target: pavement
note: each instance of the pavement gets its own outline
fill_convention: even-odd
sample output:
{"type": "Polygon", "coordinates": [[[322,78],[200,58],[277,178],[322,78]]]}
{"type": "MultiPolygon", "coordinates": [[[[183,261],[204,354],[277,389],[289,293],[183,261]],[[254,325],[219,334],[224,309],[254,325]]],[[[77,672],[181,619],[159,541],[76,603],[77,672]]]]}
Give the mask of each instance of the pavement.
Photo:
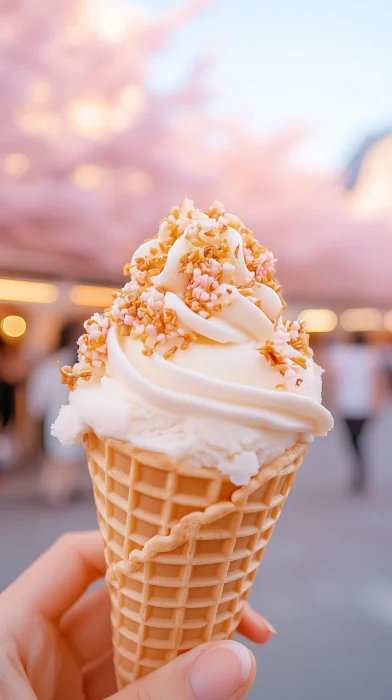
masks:
{"type": "MultiPolygon", "coordinates": [[[[337,425],[329,437],[315,442],[302,466],[269,547],[253,590],[251,601],[275,626],[278,633],[266,647],[252,648],[257,658],[259,671],[257,681],[248,698],[254,700],[392,700],[392,558],[391,553],[392,517],[392,468],[389,443],[392,426],[392,407],[387,407],[368,429],[366,444],[371,481],[369,493],[365,496],[350,497],[348,490],[351,456],[342,425],[337,425]]],[[[7,585],[59,535],[69,530],[94,528],[96,524],[94,508],[86,479],[80,497],[64,507],[54,510],[40,501],[34,472],[0,478],[0,562],[5,563],[0,570],[0,589],[7,585]]]]}

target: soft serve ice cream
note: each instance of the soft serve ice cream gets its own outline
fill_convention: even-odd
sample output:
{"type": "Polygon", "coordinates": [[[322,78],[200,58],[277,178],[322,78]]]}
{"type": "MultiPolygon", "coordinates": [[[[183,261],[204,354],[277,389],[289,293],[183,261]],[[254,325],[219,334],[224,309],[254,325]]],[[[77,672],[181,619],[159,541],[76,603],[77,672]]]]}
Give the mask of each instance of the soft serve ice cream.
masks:
{"type": "Polygon", "coordinates": [[[136,448],[165,454],[175,460],[186,460],[193,465],[215,467],[228,475],[235,485],[244,485],[264,465],[298,442],[309,442],[314,436],[327,434],[333,423],[331,415],[321,404],[321,368],[314,362],[303,323],[283,320],[284,305],[275,276],[275,259],[238,217],[225,212],[222,205],[216,201],[206,213],[196,208],[187,198],[181,208],[175,207],[161,223],[157,234],[140,246],[124,270],[129,280],[120,292],[115,293],[112,307],[101,314],[95,313],[85,324],[85,334],[79,339],[79,363],[62,369],[63,378],[71,388],[69,404],[63,407],[52,431],[64,445],[79,442],[89,432],[131,442],[136,448]]]}

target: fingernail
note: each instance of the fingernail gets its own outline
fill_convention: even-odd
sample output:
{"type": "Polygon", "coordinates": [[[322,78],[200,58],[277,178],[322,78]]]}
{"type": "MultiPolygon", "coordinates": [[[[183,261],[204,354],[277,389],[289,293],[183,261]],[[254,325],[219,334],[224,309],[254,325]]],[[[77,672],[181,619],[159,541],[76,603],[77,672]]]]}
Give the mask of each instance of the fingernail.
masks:
{"type": "Polygon", "coordinates": [[[277,634],[277,632],[275,628],[274,628],[270,622],[264,619],[265,624],[269,632],[270,630],[271,634],[277,634]]]}
{"type": "Polygon", "coordinates": [[[189,684],[194,700],[229,700],[246,682],[250,676],[252,665],[250,653],[243,645],[233,641],[227,641],[206,650],[193,664],[189,672],[189,684]]]}

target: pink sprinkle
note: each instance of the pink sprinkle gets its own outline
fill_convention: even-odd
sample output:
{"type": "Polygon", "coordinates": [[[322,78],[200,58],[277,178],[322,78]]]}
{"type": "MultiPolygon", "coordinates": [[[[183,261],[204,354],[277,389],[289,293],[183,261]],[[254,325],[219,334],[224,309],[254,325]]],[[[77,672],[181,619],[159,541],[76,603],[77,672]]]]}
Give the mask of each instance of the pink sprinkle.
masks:
{"type": "Polygon", "coordinates": [[[129,314],[127,314],[124,318],[124,324],[128,326],[133,326],[135,321],[134,317],[129,314]]]}
{"type": "Polygon", "coordinates": [[[210,262],[211,271],[211,275],[215,278],[222,268],[222,264],[217,261],[213,259],[211,259],[210,262]]]}
{"type": "Polygon", "coordinates": [[[183,337],[185,335],[185,331],[181,328],[178,328],[177,330],[177,334],[181,337],[183,337]]]}
{"type": "Polygon", "coordinates": [[[207,292],[202,292],[201,297],[200,297],[202,301],[207,302],[210,300],[210,294],[207,292]]]}
{"type": "Polygon", "coordinates": [[[126,283],[123,288],[124,291],[135,291],[138,287],[138,286],[137,282],[133,281],[126,283]]]}
{"type": "Polygon", "coordinates": [[[146,327],[146,332],[150,337],[156,335],[156,331],[155,327],[151,324],[148,324],[146,327]]]}
{"type": "Polygon", "coordinates": [[[166,342],[166,334],[160,333],[157,337],[157,342],[162,344],[166,342]]]}

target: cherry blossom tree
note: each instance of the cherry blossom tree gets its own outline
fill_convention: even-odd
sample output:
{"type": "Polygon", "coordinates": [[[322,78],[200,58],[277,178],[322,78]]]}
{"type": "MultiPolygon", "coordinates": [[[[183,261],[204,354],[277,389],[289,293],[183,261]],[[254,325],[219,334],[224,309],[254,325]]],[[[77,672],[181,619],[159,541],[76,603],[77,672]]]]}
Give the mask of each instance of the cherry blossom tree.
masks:
{"type": "Polygon", "coordinates": [[[4,270],[115,283],[136,244],[156,232],[157,224],[171,206],[189,195],[202,208],[217,198],[242,217],[264,243],[280,258],[279,273],[285,283],[286,294],[297,298],[352,299],[374,304],[392,290],[386,255],[379,255],[392,241],[390,221],[354,216],[353,197],[345,192],[339,179],[301,172],[289,167],[291,152],[300,138],[294,129],[264,141],[249,137],[243,123],[212,117],[207,108],[209,97],[206,76],[212,57],[205,53],[188,76],[188,83],[175,93],[157,94],[149,89],[148,76],[149,60],[152,53],[163,50],[185,23],[209,4],[206,0],[189,0],[179,9],[156,18],[143,11],[142,4],[109,0],[0,0],[0,86],[2,98],[2,125],[0,131],[0,266],[4,270]]]}
{"type": "Polygon", "coordinates": [[[183,161],[180,150],[169,149],[170,134],[176,130],[177,114],[198,111],[204,98],[200,67],[196,67],[183,92],[165,96],[150,94],[147,88],[147,63],[152,52],[162,49],[173,32],[206,4],[203,0],[188,2],[182,9],[156,19],[149,17],[138,5],[113,3],[109,0],[53,0],[49,5],[43,1],[13,0],[1,5],[1,28],[0,85],[2,96],[2,126],[0,133],[0,228],[3,265],[15,259],[15,248],[19,249],[17,264],[22,268],[37,265],[47,270],[89,276],[109,275],[117,268],[119,258],[128,257],[136,239],[148,234],[150,225],[163,215],[169,203],[178,196],[179,184],[186,191],[206,189],[202,174],[183,161]],[[78,266],[67,270],[70,261],[78,266]]]}

